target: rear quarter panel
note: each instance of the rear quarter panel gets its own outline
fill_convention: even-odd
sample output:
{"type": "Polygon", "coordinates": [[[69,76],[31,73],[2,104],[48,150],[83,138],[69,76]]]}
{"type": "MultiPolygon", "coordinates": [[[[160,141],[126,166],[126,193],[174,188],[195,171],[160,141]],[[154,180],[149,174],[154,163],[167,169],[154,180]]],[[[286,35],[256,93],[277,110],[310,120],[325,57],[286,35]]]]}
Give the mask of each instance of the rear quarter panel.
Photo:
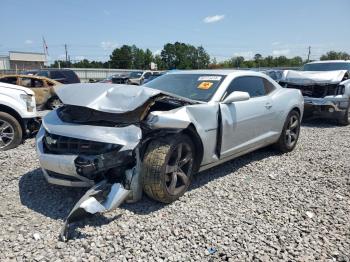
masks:
{"type": "Polygon", "coordinates": [[[288,115],[294,108],[298,109],[300,113],[300,117],[302,118],[304,109],[304,100],[302,95],[300,91],[296,89],[278,88],[280,89],[276,90],[272,96],[273,102],[274,107],[275,107],[277,119],[276,120],[276,127],[279,132],[281,132],[283,128],[284,123],[288,115]]]}

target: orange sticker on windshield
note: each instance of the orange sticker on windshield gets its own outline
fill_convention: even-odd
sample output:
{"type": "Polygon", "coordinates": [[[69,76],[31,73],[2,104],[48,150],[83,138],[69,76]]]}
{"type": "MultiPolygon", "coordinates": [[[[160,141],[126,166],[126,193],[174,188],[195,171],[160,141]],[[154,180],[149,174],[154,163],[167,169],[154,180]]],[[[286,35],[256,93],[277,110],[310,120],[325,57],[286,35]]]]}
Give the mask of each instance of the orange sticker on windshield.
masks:
{"type": "Polygon", "coordinates": [[[206,90],[211,88],[213,84],[212,82],[203,82],[199,84],[198,87],[199,89],[203,89],[206,90]]]}

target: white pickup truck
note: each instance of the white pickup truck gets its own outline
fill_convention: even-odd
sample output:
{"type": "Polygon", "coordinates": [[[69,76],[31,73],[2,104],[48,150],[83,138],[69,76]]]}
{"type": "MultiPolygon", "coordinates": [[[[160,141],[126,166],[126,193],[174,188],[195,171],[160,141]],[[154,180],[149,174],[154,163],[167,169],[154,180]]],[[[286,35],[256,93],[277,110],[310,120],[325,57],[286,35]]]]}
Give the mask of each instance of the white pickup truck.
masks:
{"type": "Polygon", "coordinates": [[[27,88],[15,85],[4,83],[0,83],[0,151],[2,151],[17,147],[23,140],[25,138],[33,133],[38,127],[36,107],[34,92],[27,88]]]}

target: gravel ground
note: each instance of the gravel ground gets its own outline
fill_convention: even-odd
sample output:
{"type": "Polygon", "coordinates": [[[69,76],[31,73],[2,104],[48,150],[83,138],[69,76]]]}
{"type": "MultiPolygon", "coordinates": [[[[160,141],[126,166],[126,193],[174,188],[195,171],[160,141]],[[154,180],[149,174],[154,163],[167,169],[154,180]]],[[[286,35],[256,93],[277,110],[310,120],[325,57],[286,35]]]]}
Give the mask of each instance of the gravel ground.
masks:
{"type": "Polygon", "coordinates": [[[281,155],[270,149],[263,149],[232,161],[197,175],[190,190],[178,201],[169,205],[159,204],[145,197],[141,202],[134,204],[125,204],[118,210],[93,217],[82,222],[75,228],[74,239],[66,243],[58,242],[58,236],[63,220],[75,203],[84,194],[83,190],[47,185],[39,168],[32,139],[16,149],[0,153],[0,177],[2,184],[0,194],[0,260],[35,261],[55,260],[76,261],[95,261],[102,260],[125,261],[158,261],[162,260],[175,261],[242,261],[246,260],[265,261],[273,260],[296,261],[350,261],[350,127],[339,127],[319,122],[312,122],[303,125],[299,144],[293,152],[281,155]]]}

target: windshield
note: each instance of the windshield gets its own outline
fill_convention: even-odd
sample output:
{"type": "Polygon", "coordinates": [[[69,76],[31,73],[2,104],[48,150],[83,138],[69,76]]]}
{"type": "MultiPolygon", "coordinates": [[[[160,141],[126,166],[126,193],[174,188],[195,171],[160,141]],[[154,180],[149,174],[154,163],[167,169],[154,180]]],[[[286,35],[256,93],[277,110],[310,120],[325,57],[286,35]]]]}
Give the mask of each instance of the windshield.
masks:
{"type": "Polygon", "coordinates": [[[303,68],[303,71],[324,71],[341,70],[346,70],[350,71],[350,63],[340,62],[338,63],[321,63],[305,64],[303,68]]]}
{"type": "Polygon", "coordinates": [[[38,76],[49,77],[49,75],[47,71],[39,71],[37,74],[38,76]]]}
{"type": "Polygon", "coordinates": [[[165,74],[145,84],[145,86],[156,89],[190,99],[195,100],[207,102],[209,101],[216,91],[225,77],[224,75],[216,75],[194,74],[165,74]]]}
{"type": "Polygon", "coordinates": [[[130,74],[130,78],[140,78],[142,76],[143,72],[141,71],[137,72],[131,72],[130,74]]]}

